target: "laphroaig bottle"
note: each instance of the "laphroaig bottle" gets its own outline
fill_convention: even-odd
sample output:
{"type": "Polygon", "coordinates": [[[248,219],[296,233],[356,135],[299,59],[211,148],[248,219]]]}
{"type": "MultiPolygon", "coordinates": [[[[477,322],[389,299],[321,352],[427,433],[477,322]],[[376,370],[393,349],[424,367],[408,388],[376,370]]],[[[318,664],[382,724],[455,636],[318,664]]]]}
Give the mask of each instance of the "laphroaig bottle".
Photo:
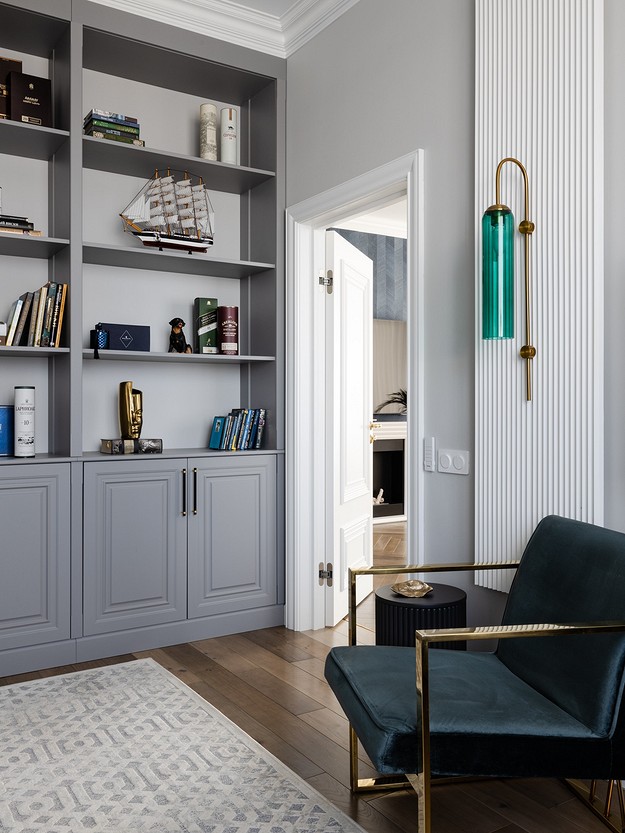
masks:
{"type": "Polygon", "coordinates": [[[14,402],[14,456],[19,457],[35,457],[35,386],[16,386],[14,402]]]}

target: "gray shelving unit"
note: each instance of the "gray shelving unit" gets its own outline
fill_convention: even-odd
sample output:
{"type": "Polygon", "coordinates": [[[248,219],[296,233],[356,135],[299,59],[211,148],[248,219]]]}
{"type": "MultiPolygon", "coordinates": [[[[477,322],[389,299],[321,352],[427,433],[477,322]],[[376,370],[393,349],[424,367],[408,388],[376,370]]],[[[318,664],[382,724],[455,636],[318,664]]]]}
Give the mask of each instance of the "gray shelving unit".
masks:
{"type": "MultiPolygon", "coordinates": [[[[9,556],[3,547],[3,585],[0,589],[0,675],[131,650],[281,622],[283,605],[284,293],[284,197],[285,61],[84,0],[0,0],[0,53],[23,57],[24,71],[47,64],[53,91],[54,127],[36,127],[0,119],[0,184],[31,169],[39,204],[32,206],[45,235],[36,239],[0,235],[0,259],[10,266],[10,280],[0,278],[0,305],[8,309],[14,296],[51,280],[70,284],[60,349],[0,348],[0,365],[5,385],[19,384],[32,375],[38,380],[37,418],[46,425],[44,446],[33,462],[0,457],[0,519],[28,525],[36,490],[44,489],[50,523],[37,550],[26,535],[9,556]],[[204,603],[188,618],[181,586],[177,586],[176,623],[153,628],[142,619],[142,593],[149,594],[150,551],[129,551],[125,557],[138,559],[132,574],[140,586],[142,564],[147,581],[124,616],[129,625],[84,633],[84,621],[94,622],[94,597],[102,572],[116,569],[113,553],[98,550],[94,529],[107,528],[117,541],[131,540],[145,522],[120,513],[107,515],[96,488],[84,489],[109,471],[116,486],[126,478],[138,497],[144,493],[136,478],[140,470],[147,484],[158,483],[161,469],[167,468],[167,514],[177,524],[179,485],[205,464],[206,489],[241,493],[243,504],[226,510],[208,491],[202,498],[202,512],[220,511],[219,540],[197,546],[206,537],[195,532],[190,518],[188,535],[196,541],[190,562],[207,583],[204,603]],[[239,306],[240,356],[171,356],[156,344],[150,353],[103,353],[97,363],[87,345],[93,304],[122,280],[124,289],[119,320],[149,294],[152,306],[175,285],[181,294],[236,297],[239,306]],[[223,238],[238,242],[203,256],[143,249],[134,239],[109,231],[110,195],[98,208],[93,176],[105,188],[127,190],[165,166],[203,175],[227,218],[223,238]],[[161,458],[108,458],[94,453],[93,417],[117,404],[93,399],[101,375],[115,371],[121,379],[158,371],[163,400],[152,406],[155,425],[172,419],[168,382],[177,380],[182,365],[189,384],[203,395],[190,395],[185,412],[193,427],[206,426],[206,443],[179,442],[161,458]],[[121,84],[140,97],[143,115],[152,128],[143,148],[83,136],[82,119],[92,105],[113,109],[89,98],[95,83],[109,93],[121,84]],[[212,416],[226,406],[219,400],[210,412],[210,391],[237,390],[228,407],[266,407],[268,419],[263,451],[219,456],[206,448],[212,416]],[[240,160],[238,166],[202,160],[188,140],[189,127],[198,117],[197,98],[236,107],[239,113],[240,160]],[[237,553],[228,552],[225,529],[241,525],[241,512],[262,534],[262,558],[247,551],[241,555],[248,574],[246,587],[220,587],[216,575],[237,553]],[[167,110],[173,101],[182,130],[172,130],[167,110]],[[93,211],[102,213],[102,235],[93,234],[93,211]],[[11,600],[9,617],[1,616],[4,597],[11,600]],[[96,526],[85,528],[83,508],[96,526]],[[24,574],[33,577],[33,587],[25,585],[24,574]],[[36,623],[22,616],[27,606],[36,623]],[[32,614],[33,598],[42,606],[32,614]]],[[[188,561],[180,531],[174,555],[178,580],[188,561]]],[[[107,615],[118,602],[101,596],[95,605],[107,615]]],[[[170,315],[171,300],[163,302],[163,321],[170,315]]],[[[155,506],[147,491],[143,506],[155,506]]]]}

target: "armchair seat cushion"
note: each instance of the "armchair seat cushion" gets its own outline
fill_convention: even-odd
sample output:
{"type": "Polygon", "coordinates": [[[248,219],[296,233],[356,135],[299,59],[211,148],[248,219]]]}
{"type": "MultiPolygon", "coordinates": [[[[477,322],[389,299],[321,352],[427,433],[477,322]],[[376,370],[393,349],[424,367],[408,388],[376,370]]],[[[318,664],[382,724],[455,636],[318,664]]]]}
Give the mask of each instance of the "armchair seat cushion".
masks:
{"type": "MultiPolygon", "coordinates": [[[[611,743],[609,738],[598,735],[513,673],[495,654],[438,650],[430,650],[430,699],[431,771],[433,776],[561,777],[594,778],[608,777],[611,763],[611,743]]],[[[408,772],[420,771],[420,730],[416,697],[416,658],[414,648],[371,646],[346,646],[331,649],[326,662],[326,677],[376,769],[382,774],[408,772]]]]}

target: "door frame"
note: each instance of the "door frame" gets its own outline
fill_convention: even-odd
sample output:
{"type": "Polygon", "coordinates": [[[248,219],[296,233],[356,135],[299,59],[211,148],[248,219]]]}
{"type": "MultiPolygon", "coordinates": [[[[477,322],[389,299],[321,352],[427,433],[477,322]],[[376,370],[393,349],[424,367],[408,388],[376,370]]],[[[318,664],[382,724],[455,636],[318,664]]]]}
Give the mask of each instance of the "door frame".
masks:
{"type": "Polygon", "coordinates": [[[324,303],[318,280],[324,271],[324,233],[327,228],[352,216],[373,210],[400,196],[406,195],[408,216],[407,257],[408,385],[408,434],[405,446],[405,461],[407,473],[408,561],[417,565],[422,560],[424,536],[424,483],[422,457],[424,424],[424,151],[420,149],[288,208],[286,214],[286,542],[286,577],[285,626],[295,630],[317,629],[325,626],[325,586],[316,579],[319,563],[325,560],[325,516],[326,472],[325,459],[318,449],[325,449],[325,344],[323,324],[324,303]]]}

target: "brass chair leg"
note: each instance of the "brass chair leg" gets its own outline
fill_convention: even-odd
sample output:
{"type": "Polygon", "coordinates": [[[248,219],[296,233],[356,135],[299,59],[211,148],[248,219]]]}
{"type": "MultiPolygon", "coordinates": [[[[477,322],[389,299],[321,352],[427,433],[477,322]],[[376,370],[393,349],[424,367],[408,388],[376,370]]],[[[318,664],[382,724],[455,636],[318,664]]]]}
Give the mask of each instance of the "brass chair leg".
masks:
{"type": "Polygon", "coordinates": [[[597,799],[597,780],[592,780],[589,789],[583,786],[580,782],[566,779],[565,783],[578,797],[612,833],[625,833],[625,801],[621,780],[608,781],[605,801],[602,808],[597,799]],[[616,825],[609,819],[614,789],[616,789],[621,819],[620,825],[616,825]]]}
{"type": "Polygon", "coordinates": [[[383,776],[379,776],[376,778],[359,778],[359,772],[358,749],[358,739],[356,733],[350,723],[349,731],[350,773],[350,788],[353,793],[405,789],[410,786],[406,776],[401,775],[383,776]]]}
{"type": "Polygon", "coordinates": [[[418,802],[417,813],[417,817],[418,821],[417,828],[418,833],[431,833],[431,808],[430,783],[423,771],[417,774],[408,774],[407,777],[416,793],[418,802]]]}

